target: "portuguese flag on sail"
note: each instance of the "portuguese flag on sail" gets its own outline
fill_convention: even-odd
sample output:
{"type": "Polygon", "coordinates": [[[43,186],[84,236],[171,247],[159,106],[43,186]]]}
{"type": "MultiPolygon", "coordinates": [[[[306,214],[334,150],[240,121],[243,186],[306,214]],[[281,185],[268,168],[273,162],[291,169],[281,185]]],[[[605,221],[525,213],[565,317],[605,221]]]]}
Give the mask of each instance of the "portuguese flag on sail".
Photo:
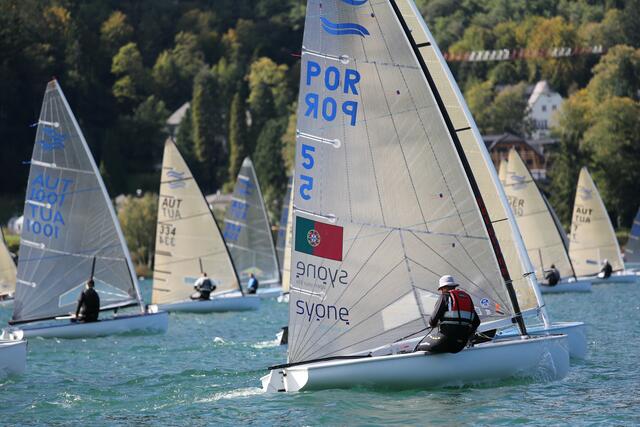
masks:
{"type": "Polygon", "coordinates": [[[343,227],[323,223],[300,217],[296,217],[295,248],[296,251],[324,258],[338,261],[342,261],[343,235],[343,227]]]}

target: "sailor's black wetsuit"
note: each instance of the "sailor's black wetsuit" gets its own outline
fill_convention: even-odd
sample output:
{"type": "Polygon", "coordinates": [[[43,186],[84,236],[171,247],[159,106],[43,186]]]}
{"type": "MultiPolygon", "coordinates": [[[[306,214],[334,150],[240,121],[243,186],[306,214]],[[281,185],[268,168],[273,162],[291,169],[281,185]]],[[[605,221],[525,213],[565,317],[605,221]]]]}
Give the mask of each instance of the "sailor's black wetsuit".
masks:
{"type": "Polygon", "coordinates": [[[76,313],[76,318],[81,321],[88,322],[94,322],[98,320],[100,308],[100,299],[97,292],[92,288],[87,288],[82,293],[79,298],[76,313]]]}
{"type": "Polygon", "coordinates": [[[545,276],[545,278],[547,281],[547,285],[549,286],[553,286],[557,285],[560,280],[560,274],[558,270],[554,268],[550,269],[545,276]]]}
{"type": "Polygon", "coordinates": [[[607,279],[608,278],[610,277],[613,271],[611,264],[607,262],[603,267],[601,270],[602,275],[603,273],[603,278],[607,279]]]}
{"type": "Polygon", "coordinates": [[[469,340],[473,335],[480,324],[480,319],[476,313],[470,296],[466,292],[456,289],[455,290],[441,294],[429,322],[432,330],[417,348],[418,351],[427,351],[431,353],[456,353],[462,350],[467,344],[469,340]]]}

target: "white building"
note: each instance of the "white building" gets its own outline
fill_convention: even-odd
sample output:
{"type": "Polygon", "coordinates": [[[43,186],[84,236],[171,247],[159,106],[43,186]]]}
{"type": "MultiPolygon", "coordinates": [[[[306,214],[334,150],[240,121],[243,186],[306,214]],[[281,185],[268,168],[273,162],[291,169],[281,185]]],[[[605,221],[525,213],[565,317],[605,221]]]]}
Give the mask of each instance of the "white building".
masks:
{"type": "Polygon", "coordinates": [[[533,124],[532,139],[537,140],[548,138],[550,137],[550,128],[554,127],[557,123],[557,114],[561,106],[563,99],[559,93],[552,91],[547,81],[539,81],[535,86],[528,100],[529,117],[531,118],[533,124]]]}

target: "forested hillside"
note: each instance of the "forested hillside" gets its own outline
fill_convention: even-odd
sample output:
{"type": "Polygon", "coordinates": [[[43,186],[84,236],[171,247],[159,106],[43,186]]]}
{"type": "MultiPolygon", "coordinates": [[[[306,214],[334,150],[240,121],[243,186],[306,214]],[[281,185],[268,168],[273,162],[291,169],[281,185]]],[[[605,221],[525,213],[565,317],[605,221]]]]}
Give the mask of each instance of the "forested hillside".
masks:
{"type": "MultiPolygon", "coordinates": [[[[35,132],[29,125],[36,122],[46,82],[56,76],[79,120],[112,195],[142,190],[157,192],[163,140],[168,136],[164,124],[169,115],[186,101],[192,105],[177,132],[177,142],[206,192],[231,187],[244,155],[252,155],[265,194],[275,211],[286,184],[286,171],[291,168],[295,133],[295,105],[305,5],[302,0],[57,0],[0,0],[0,137],[2,141],[0,194],[22,198],[28,167],[22,163],[29,158],[35,132]]],[[[608,49],[607,55],[479,63],[454,63],[452,69],[483,132],[524,132],[524,107],[518,84],[546,79],[568,99],[557,132],[561,142],[552,164],[550,194],[565,222],[570,214],[577,172],[583,163],[590,166],[614,218],[627,227],[640,196],[640,136],[638,93],[640,86],[640,1],[468,0],[417,0],[419,6],[442,49],[450,52],[499,48],[577,46],[601,44],[608,49]],[[515,86],[503,92],[496,89],[506,84],[515,86]]]]}

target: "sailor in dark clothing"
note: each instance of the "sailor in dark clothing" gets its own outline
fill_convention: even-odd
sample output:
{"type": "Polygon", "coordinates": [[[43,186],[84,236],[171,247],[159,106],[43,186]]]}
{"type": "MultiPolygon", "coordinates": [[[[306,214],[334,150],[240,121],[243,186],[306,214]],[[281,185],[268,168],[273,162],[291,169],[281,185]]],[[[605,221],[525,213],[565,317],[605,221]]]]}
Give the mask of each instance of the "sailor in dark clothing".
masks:
{"type": "Polygon", "coordinates": [[[445,275],[440,278],[438,289],[441,293],[429,322],[432,330],[415,349],[419,351],[426,351],[432,353],[456,353],[464,349],[480,324],[480,319],[475,311],[473,302],[469,294],[460,289],[455,288],[459,286],[451,275],[445,275]]]}
{"type": "Polygon", "coordinates": [[[192,295],[190,299],[197,300],[209,300],[211,292],[212,292],[217,288],[208,277],[206,272],[203,272],[201,277],[197,280],[194,286],[197,292],[192,295]]]}
{"type": "Polygon", "coordinates": [[[96,322],[98,319],[100,308],[100,299],[98,294],[94,288],[94,279],[89,279],[86,284],[86,288],[81,294],[79,298],[75,315],[75,320],[83,322],[96,322]]]}
{"type": "Polygon", "coordinates": [[[599,277],[606,279],[610,277],[613,271],[612,267],[608,260],[609,259],[605,259],[603,263],[603,266],[599,274],[599,277]]]}
{"type": "Polygon", "coordinates": [[[560,273],[558,269],[556,268],[554,264],[551,264],[550,268],[546,273],[545,277],[548,286],[553,286],[557,285],[560,280],[560,273]]]}
{"type": "Polygon", "coordinates": [[[247,288],[248,292],[246,293],[251,294],[256,294],[259,286],[259,284],[258,280],[253,273],[251,273],[247,288]]]}

